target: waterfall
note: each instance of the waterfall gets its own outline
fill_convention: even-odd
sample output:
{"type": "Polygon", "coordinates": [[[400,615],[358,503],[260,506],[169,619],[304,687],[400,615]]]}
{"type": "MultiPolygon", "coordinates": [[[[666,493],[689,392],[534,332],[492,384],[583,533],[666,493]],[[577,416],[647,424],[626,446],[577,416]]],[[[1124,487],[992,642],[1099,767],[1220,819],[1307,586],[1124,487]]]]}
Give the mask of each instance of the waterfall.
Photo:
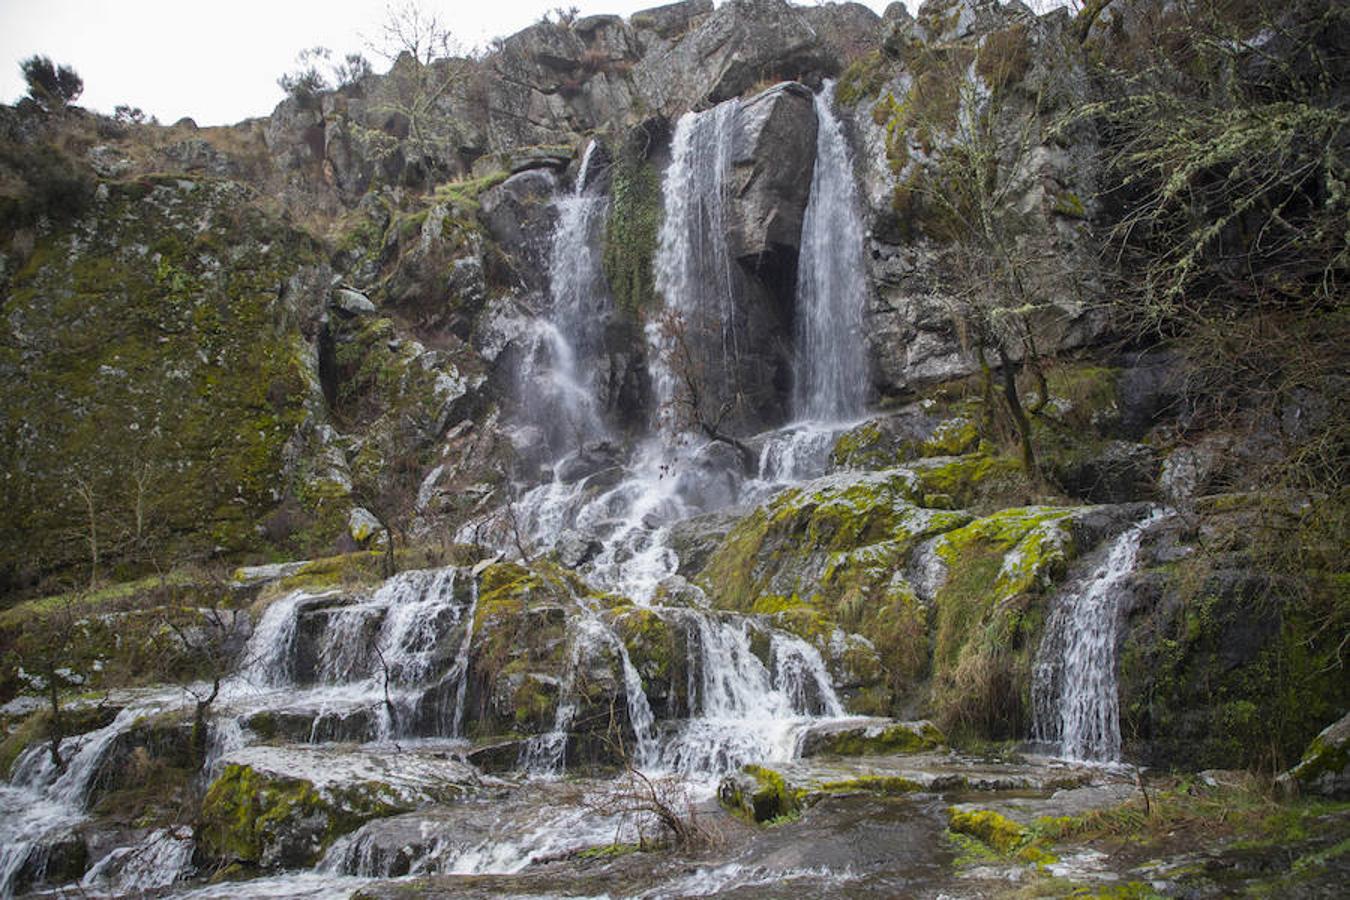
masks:
{"type": "Polygon", "coordinates": [[[312,597],[302,591],[297,591],[274,601],[268,606],[249,639],[243,656],[250,673],[249,680],[258,686],[288,687],[293,681],[293,653],[299,606],[312,597]]]}
{"type": "MultiPolygon", "coordinates": [[[[464,527],[463,539],[481,540],[484,533],[509,555],[515,533],[539,550],[555,545],[564,533],[600,544],[576,568],[594,587],[619,593],[683,629],[689,639],[689,719],[658,734],[640,677],[622,643],[600,616],[585,608],[573,623],[552,727],[525,744],[519,761],[527,771],[552,776],[564,771],[568,738],[580,710],[575,672],[594,657],[620,666],[639,765],[685,775],[721,773],[751,761],[791,758],[796,736],[813,717],[840,717],[844,712],[819,651],[805,641],[772,628],[758,618],[652,605],[662,583],[678,571],[679,559],[668,543],[671,525],[694,515],[766,496],[777,488],[824,473],[837,435],[864,410],[867,377],[861,322],[866,295],[863,232],[847,144],[826,88],[814,101],[820,126],[811,190],[803,225],[796,340],[802,374],[794,389],[795,424],[763,438],[758,472],[745,473],[739,455],[687,431],[689,378],[698,380],[702,403],[716,408],[733,397],[738,360],[738,277],[729,242],[733,149],[740,106],[736,99],[680,117],[662,187],[664,210],[654,265],[655,285],[665,307],[647,322],[648,363],[657,415],[652,422],[654,435],[631,452],[622,475],[593,485],[589,476],[537,485],[515,502],[510,513],[464,527]]],[[[601,351],[592,329],[602,311],[591,219],[603,206],[585,193],[585,162],[573,194],[557,201],[559,215],[550,267],[552,316],[538,327],[550,343],[547,366],[555,392],[574,399],[546,408],[525,404],[526,423],[546,431],[585,412],[589,388],[582,361],[601,351]]]]}
{"type": "Polygon", "coordinates": [[[249,703],[251,689],[262,687],[293,689],[293,700],[313,708],[311,741],[322,741],[328,712],[341,718],[355,708],[374,710],[376,736],[382,739],[409,736],[416,726],[445,737],[457,734],[462,722],[462,696],[467,678],[467,657],[477,593],[472,584],[466,602],[456,568],[400,572],[369,594],[341,607],[314,609],[326,596],[296,592],[271,603],[247,644],[244,669],[226,684],[225,701],[249,703]],[[313,685],[303,689],[295,666],[301,652],[300,618],[311,609],[316,622],[307,627],[306,643],[313,646],[313,685]],[[434,703],[434,721],[418,726],[419,714],[427,703],[434,703]],[[448,638],[462,628],[457,655],[452,656],[448,638]]]}
{"type": "Polygon", "coordinates": [[[601,369],[593,363],[601,355],[604,321],[611,305],[600,261],[600,234],[608,207],[606,196],[585,194],[596,144],[587,144],[572,193],[554,199],[557,221],[551,240],[549,260],[549,317],[533,321],[517,380],[517,395],[525,421],[544,430],[548,447],[555,459],[590,442],[607,436],[595,374],[601,369]]]}
{"type": "Polygon", "coordinates": [[[796,300],[796,338],[798,376],[794,385],[793,408],[796,418],[835,422],[861,415],[866,399],[867,369],[862,320],[867,291],[863,228],[850,154],[840,121],[832,109],[833,82],[828,82],[814,100],[818,123],[816,151],[811,187],[802,225],[796,300]]]}
{"type": "Polygon", "coordinates": [[[1039,742],[1059,744],[1059,754],[1068,759],[1119,761],[1121,748],[1116,660],[1117,624],[1120,595],[1133,571],[1144,532],[1165,514],[1157,511],[1115,538],[1105,558],[1078,588],[1061,595],[1047,622],[1046,632],[1036,657],[1033,675],[1033,738],[1039,742]]]}
{"type": "Polygon", "coordinates": [[[39,741],[26,748],[14,763],[9,784],[0,788],[0,846],[0,896],[11,896],[14,891],[14,880],[26,863],[47,852],[49,837],[66,831],[83,821],[95,778],[107,752],[117,738],[143,718],[163,712],[169,705],[164,698],[149,698],[140,704],[122,709],[108,726],[61,741],[60,751],[65,767],[58,766],[51,758],[47,741],[39,741]]]}
{"type": "Polygon", "coordinates": [[[746,617],[717,615],[697,610],[668,610],[669,614],[681,616],[690,627],[689,698],[696,711],[661,748],[660,768],[686,775],[730,772],[747,763],[781,761],[794,757],[800,728],[815,716],[837,717],[845,714],[817,649],[793,635],[764,628],[746,617]],[[770,665],[766,666],[751,649],[751,629],[768,630],[770,665]]]}
{"type": "Polygon", "coordinates": [[[468,678],[468,671],[479,593],[478,579],[474,578],[470,582],[471,596],[469,607],[465,615],[466,619],[463,638],[456,656],[454,671],[457,681],[450,735],[462,738],[468,678]]]}
{"type": "Polygon", "coordinates": [[[664,299],[666,317],[648,322],[647,333],[652,360],[652,380],[662,432],[669,438],[678,433],[678,425],[670,415],[679,395],[681,368],[694,366],[703,379],[710,403],[720,403],[726,387],[712,383],[714,374],[724,378],[734,371],[739,355],[736,334],[736,290],[729,247],[726,204],[731,166],[734,128],[740,103],[731,99],[707,111],[686,113],[677,123],[672,143],[672,157],[663,182],[664,215],[654,264],[656,290],[664,299]]]}

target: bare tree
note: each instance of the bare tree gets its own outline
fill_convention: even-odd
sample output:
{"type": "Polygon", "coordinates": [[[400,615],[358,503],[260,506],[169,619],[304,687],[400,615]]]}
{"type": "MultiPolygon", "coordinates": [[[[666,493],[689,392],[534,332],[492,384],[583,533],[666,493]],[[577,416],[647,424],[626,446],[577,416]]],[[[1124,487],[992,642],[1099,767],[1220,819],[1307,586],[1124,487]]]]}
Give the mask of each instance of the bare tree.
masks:
{"type": "Polygon", "coordinates": [[[633,822],[638,831],[640,844],[646,845],[646,835],[652,831],[665,836],[679,849],[697,849],[717,844],[719,837],[717,830],[700,820],[686,784],[678,775],[649,775],[636,766],[628,752],[615,706],[611,702],[608,731],[603,741],[610,753],[621,762],[622,770],[620,776],[596,793],[584,796],[581,803],[596,814],[633,822]]]}
{"type": "Polygon", "coordinates": [[[902,108],[892,100],[896,122],[890,153],[909,173],[899,188],[910,215],[923,218],[925,234],[942,244],[944,280],[954,326],[980,366],[989,414],[1001,410],[1019,443],[1024,470],[1033,481],[1041,478],[1029,417],[1045,403],[1047,395],[1034,321],[1049,305],[1035,287],[1035,259],[1021,239],[1035,227],[1017,202],[1035,177],[1033,152],[1044,138],[1040,117],[1041,95],[1016,104],[1006,102],[1008,84],[1020,78],[1026,63],[1026,30],[1011,29],[985,39],[999,42],[998,52],[981,53],[972,67],[973,49],[930,58],[927,68],[915,74],[911,94],[902,108]],[[1029,368],[1039,385],[1037,405],[1028,410],[1019,392],[1018,375],[1029,368]],[[926,160],[910,158],[909,141],[929,149],[926,160]]]}
{"type": "MultiPolygon", "coordinates": [[[[448,106],[451,99],[464,100],[477,85],[478,64],[466,55],[441,16],[416,0],[403,0],[386,8],[386,17],[376,38],[368,42],[368,50],[392,64],[386,79],[386,88],[376,100],[374,108],[393,119],[404,133],[398,135],[405,153],[421,165],[433,168],[456,157],[464,125],[448,106]]],[[[392,152],[400,145],[368,135],[376,149],[392,152]]]]}
{"type": "Polygon", "coordinates": [[[31,677],[39,679],[47,702],[48,724],[47,747],[53,765],[59,770],[65,770],[65,761],[61,753],[61,745],[67,735],[62,696],[64,691],[85,686],[92,659],[85,625],[77,611],[85,595],[77,593],[64,596],[37,614],[27,623],[10,648],[20,667],[31,677]]]}

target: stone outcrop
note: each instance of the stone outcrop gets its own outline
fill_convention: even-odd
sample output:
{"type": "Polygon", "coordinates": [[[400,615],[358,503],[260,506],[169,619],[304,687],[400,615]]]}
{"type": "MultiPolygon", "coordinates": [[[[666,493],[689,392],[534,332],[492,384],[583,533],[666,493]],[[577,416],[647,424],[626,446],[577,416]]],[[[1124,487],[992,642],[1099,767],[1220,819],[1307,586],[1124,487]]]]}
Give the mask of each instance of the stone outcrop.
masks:
{"type": "Polygon", "coordinates": [[[732,151],[733,179],[728,240],[733,256],[751,268],[793,266],[810,187],[815,154],[817,124],[809,89],[790,81],[744,101],[739,107],[732,151]]]}
{"type": "MultiPolygon", "coordinates": [[[[968,265],[952,249],[973,239],[951,221],[950,210],[932,198],[938,185],[955,177],[944,161],[968,152],[997,156],[998,231],[1032,301],[1026,314],[1038,352],[1050,355],[1093,344],[1104,336],[1108,322],[1099,310],[1103,291],[1091,231],[1100,174],[1094,134],[1084,126],[1075,127],[1071,140],[1055,129],[1058,116],[1090,100],[1077,45],[1062,38],[1069,21],[1058,14],[1038,18],[1019,5],[999,6],[961,0],[926,2],[917,20],[896,17],[890,24],[883,51],[857,62],[841,82],[841,94],[855,107],[854,128],[860,148],[859,173],[870,211],[872,278],[878,289],[869,312],[868,336],[875,382],[880,393],[902,395],[979,371],[975,355],[958,326],[971,296],[989,287],[986,276],[961,274],[968,265]],[[987,131],[956,128],[976,96],[983,96],[993,126],[987,131]]],[[[1026,350],[1014,340],[1007,349],[1014,360],[1026,350]]]]}

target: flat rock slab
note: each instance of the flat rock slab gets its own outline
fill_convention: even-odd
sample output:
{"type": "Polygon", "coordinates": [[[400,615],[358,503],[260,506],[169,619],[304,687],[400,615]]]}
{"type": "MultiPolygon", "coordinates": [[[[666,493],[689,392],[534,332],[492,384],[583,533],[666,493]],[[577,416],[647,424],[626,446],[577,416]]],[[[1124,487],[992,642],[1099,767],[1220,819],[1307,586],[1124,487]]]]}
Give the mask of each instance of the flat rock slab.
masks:
{"type": "Polygon", "coordinates": [[[449,747],[421,748],[393,751],[389,747],[353,748],[318,745],[265,746],[255,745],[228,752],[222,759],[222,764],[247,766],[262,774],[280,779],[299,779],[310,782],[319,791],[336,790],[373,783],[387,785],[409,804],[434,803],[462,795],[465,791],[482,787],[485,782],[474,768],[458,758],[449,747]]]}
{"type": "Polygon", "coordinates": [[[899,755],[837,758],[810,758],[777,765],[789,787],[814,792],[902,793],[905,789],[933,793],[1020,791],[1044,793],[1087,785],[1106,777],[1102,770],[1043,758],[1031,758],[1022,762],[994,762],[974,759],[954,753],[929,752],[899,755]]]}
{"type": "Polygon", "coordinates": [[[966,802],[955,804],[955,808],[964,811],[991,810],[1026,827],[1043,817],[1079,816],[1100,809],[1116,806],[1138,795],[1138,786],[1128,782],[1113,782],[1056,790],[1049,797],[1037,798],[1032,797],[997,799],[990,802],[966,802]]]}

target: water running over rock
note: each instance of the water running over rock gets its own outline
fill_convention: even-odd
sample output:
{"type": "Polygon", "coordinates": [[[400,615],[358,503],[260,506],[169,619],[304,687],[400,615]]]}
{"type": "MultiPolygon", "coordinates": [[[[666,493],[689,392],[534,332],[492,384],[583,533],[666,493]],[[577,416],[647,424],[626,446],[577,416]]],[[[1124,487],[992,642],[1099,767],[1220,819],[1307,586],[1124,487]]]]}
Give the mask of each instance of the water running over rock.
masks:
{"type": "Polygon", "coordinates": [[[1034,741],[1056,744],[1064,758],[1110,762],[1120,760],[1121,745],[1116,650],[1120,598],[1133,571],[1144,533],[1165,514],[1156,512],[1118,536],[1110,546],[1105,558],[1078,588],[1062,595],[1051,613],[1036,660],[1032,684],[1034,741]]]}
{"type": "Polygon", "coordinates": [[[662,433],[669,440],[679,433],[691,411],[680,407],[694,404],[715,410],[728,401],[736,386],[730,382],[738,366],[737,307],[738,292],[728,243],[727,202],[738,101],[732,99],[704,112],[687,112],[677,123],[663,189],[665,214],[660,231],[655,266],[656,289],[665,299],[664,313],[646,325],[652,358],[651,375],[662,433]],[[690,380],[696,380],[705,397],[689,397],[690,380]]]}
{"type": "Polygon", "coordinates": [[[856,418],[862,414],[867,393],[867,365],[862,333],[863,312],[868,291],[866,262],[863,255],[864,237],[852,161],[841,123],[832,109],[833,83],[828,81],[814,101],[819,126],[811,189],[802,226],[796,300],[797,379],[794,385],[793,408],[796,418],[835,422],[856,418]]]}

